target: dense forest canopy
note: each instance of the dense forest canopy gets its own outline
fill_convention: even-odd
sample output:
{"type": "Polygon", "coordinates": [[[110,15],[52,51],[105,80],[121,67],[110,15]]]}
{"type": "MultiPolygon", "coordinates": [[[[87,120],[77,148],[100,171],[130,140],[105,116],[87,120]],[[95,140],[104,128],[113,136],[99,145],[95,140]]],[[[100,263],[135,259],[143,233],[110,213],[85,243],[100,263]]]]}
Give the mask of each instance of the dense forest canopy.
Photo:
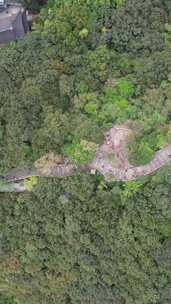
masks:
{"type": "MultiPolygon", "coordinates": [[[[69,157],[77,164],[84,164],[92,157],[85,148],[84,143],[94,145],[102,142],[105,131],[115,124],[131,120],[135,135],[128,149],[129,158],[133,164],[145,164],[150,160],[156,151],[171,142],[171,0],[51,0],[41,9],[39,18],[33,26],[33,30],[21,41],[4,46],[0,50],[0,174],[4,175],[12,168],[29,166],[44,155],[51,152],[69,157]]],[[[154,175],[129,182],[114,182],[108,183],[99,175],[91,176],[85,172],[75,172],[73,176],[62,179],[40,178],[31,193],[15,194],[0,194],[0,303],[7,304],[102,304],[169,304],[171,300],[171,273],[170,268],[171,252],[171,163],[154,175]]]]}
{"type": "Polygon", "coordinates": [[[18,2],[22,4],[28,11],[31,14],[33,14],[33,16],[38,14],[43,6],[47,4],[48,1],[46,0],[19,0],[18,2]]]}

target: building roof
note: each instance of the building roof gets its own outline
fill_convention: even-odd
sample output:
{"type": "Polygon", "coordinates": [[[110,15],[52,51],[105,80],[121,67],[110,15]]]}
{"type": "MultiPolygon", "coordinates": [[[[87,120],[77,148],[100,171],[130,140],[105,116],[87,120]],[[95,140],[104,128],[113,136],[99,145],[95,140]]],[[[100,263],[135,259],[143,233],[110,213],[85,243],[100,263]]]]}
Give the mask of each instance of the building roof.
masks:
{"type": "Polygon", "coordinates": [[[18,39],[24,35],[25,31],[25,30],[23,22],[24,8],[20,5],[10,4],[7,8],[2,11],[0,11],[0,43],[8,42],[9,41],[18,39]]]}
{"type": "Polygon", "coordinates": [[[17,17],[18,15],[21,11],[21,7],[19,7],[9,6],[8,8],[1,12],[0,13],[0,32],[5,31],[11,29],[13,23],[17,17]]]}

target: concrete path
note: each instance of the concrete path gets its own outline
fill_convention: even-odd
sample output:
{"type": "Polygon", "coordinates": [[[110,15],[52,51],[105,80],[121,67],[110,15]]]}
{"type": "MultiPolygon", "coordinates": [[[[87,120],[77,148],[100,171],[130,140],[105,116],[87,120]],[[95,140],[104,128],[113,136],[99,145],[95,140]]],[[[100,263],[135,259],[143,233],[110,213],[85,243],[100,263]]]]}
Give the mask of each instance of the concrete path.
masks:
{"type": "MultiPolygon", "coordinates": [[[[152,160],[148,164],[140,166],[134,166],[130,164],[127,158],[126,149],[126,145],[128,144],[129,138],[133,131],[129,127],[129,126],[126,122],[125,124],[113,126],[105,135],[104,141],[98,148],[96,154],[94,158],[86,167],[90,172],[91,174],[95,174],[97,171],[101,173],[107,181],[123,181],[134,180],[139,177],[149,175],[153,173],[162,167],[166,164],[171,160],[171,144],[167,146],[156,152],[152,160]]],[[[27,190],[24,186],[22,181],[27,178],[35,176],[42,177],[56,177],[60,178],[71,175],[74,171],[81,168],[73,164],[65,157],[63,164],[56,164],[51,162],[46,168],[28,168],[21,170],[14,169],[10,173],[3,177],[0,177],[0,181],[3,181],[3,186],[0,185],[0,192],[22,192],[27,190]]]]}
{"type": "Polygon", "coordinates": [[[131,135],[132,131],[126,123],[122,125],[117,125],[112,128],[105,136],[105,140],[103,144],[99,148],[94,159],[90,165],[90,169],[91,168],[100,172],[104,176],[106,180],[111,180],[122,181],[133,180],[141,176],[145,176],[151,174],[161,168],[171,160],[171,144],[164,148],[156,152],[152,161],[145,165],[139,166],[134,166],[130,164],[127,158],[126,151],[126,146],[129,140],[129,136],[131,135]],[[114,166],[111,161],[109,156],[112,152],[117,164],[114,166]]]}

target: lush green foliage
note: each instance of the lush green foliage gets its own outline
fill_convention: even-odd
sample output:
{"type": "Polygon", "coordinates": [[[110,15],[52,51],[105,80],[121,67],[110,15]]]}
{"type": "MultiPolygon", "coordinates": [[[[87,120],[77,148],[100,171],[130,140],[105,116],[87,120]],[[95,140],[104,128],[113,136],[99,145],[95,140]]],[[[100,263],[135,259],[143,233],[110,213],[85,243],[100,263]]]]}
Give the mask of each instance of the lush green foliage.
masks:
{"type": "Polygon", "coordinates": [[[0,294],[0,304],[17,304],[16,300],[12,297],[10,297],[4,296],[0,294]]]}
{"type": "Polygon", "coordinates": [[[79,164],[85,164],[92,160],[95,154],[97,147],[97,146],[95,143],[86,141],[87,140],[83,140],[80,142],[74,142],[71,144],[65,146],[64,149],[64,154],[70,158],[73,162],[75,162],[79,164]]]}
{"type": "Polygon", "coordinates": [[[34,186],[37,184],[37,177],[34,176],[28,179],[26,179],[24,180],[24,184],[25,188],[29,191],[32,191],[34,186]]]}
{"type": "Polygon", "coordinates": [[[112,302],[122,303],[122,299],[126,299],[127,303],[158,303],[163,287],[168,286],[171,274],[169,270],[169,253],[163,249],[169,245],[170,229],[170,186],[165,177],[170,171],[166,170],[162,174],[141,183],[133,182],[122,184],[105,185],[89,176],[78,175],[62,180],[42,180],[36,187],[33,195],[3,196],[1,203],[1,228],[2,234],[1,238],[2,250],[1,258],[0,287],[6,292],[13,293],[22,302],[24,298],[27,303],[86,303],[90,300],[95,303],[114,303],[112,302]],[[8,279],[10,283],[4,283],[4,278],[8,279]],[[12,256],[5,253],[12,252],[12,256]]]}
{"type": "MultiPolygon", "coordinates": [[[[171,44],[169,0],[127,0],[123,1],[107,0],[51,0],[46,7],[42,9],[39,22],[34,25],[34,31],[26,36],[22,41],[8,45],[0,49],[0,170],[2,174],[14,167],[30,166],[37,159],[47,153],[64,154],[79,164],[87,163],[93,156],[97,145],[103,140],[104,132],[115,123],[131,120],[135,136],[130,145],[130,159],[137,164],[148,162],[155,151],[171,141],[171,44]]],[[[25,184],[32,193],[16,194],[1,194],[0,223],[0,280],[1,302],[11,304],[13,296],[19,304],[89,304],[169,304],[171,300],[170,286],[171,282],[170,262],[171,238],[170,216],[171,174],[169,165],[151,177],[128,183],[106,183],[100,175],[92,176],[80,173],[64,179],[28,179],[25,184]]]]}
{"type": "Polygon", "coordinates": [[[43,5],[47,4],[47,0],[19,0],[19,2],[23,4],[25,8],[29,10],[29,13],[35,13],[39,12],[43,5]]]}

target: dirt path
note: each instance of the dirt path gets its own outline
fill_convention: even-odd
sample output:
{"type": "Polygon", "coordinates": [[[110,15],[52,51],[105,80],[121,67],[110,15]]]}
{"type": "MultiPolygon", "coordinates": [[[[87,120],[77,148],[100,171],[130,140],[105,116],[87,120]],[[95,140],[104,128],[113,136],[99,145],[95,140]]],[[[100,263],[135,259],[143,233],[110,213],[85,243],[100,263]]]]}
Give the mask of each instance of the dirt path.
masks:
{"type": "MultiPolygon", "coordinates": [[[[121,181],[134,180],[141,176],[145,176],[151,174],[161,168],[171,160],[171,144],[164,148],[156,152],[151,162],[145,165],[139,166],[134,166],[130,164],[127,158],[126,149],[130,136],[133,132],[129,127],[129,126],[126,122],[125,124],[113,126],[105,135],[105,138],[103,144],[99,145],[95,156],[92,162],[87,165],[87,169],[90,170],[90,174],[95,174],[97,171],[101,173],[107,181],[121,181]]],[[[35,168],[19,170],[16,169],[12,171],[6,176],[0,178],[0,181],[7,183],[0,186],[0,192],[22,192],[26,190],[25,186],[24,186],[22,181],[27,178],[34,176],[45,177],[56,177],[60,178],[71,175],[78,167],[70,162],[68,159],[64,159],[64,162],[61,164],[50,163],[44,167],[38,169],[35,168]]]]}

